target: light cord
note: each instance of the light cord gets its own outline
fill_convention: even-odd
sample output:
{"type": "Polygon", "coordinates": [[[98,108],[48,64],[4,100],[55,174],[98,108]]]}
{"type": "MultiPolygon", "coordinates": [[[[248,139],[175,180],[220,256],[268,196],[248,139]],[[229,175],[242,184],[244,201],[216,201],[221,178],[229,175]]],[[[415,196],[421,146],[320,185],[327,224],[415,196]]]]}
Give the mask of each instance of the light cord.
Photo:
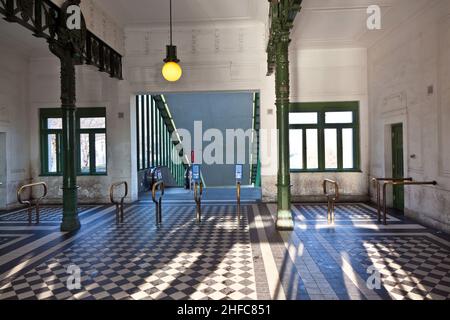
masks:
{"type": "Polygon", "coordinates": [[[172,47],[172,0],[170,0],[170,44],[172,47]]]}

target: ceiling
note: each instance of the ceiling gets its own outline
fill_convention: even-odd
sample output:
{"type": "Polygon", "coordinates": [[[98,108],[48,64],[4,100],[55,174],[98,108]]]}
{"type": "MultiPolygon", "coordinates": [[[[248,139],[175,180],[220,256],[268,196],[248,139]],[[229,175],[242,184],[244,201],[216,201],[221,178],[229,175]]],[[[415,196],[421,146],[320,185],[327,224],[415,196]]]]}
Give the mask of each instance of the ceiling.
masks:
{"type": "Polygon", "coordinates": [[[360,47],[365,48],[370,47],[380,39],[385,34],[419,11],[437,0],[304,0],[302,4],[302,10],[296,19],[292,37],[294,45],[298,48],[329,48],[360,47]],[[367,8],[371,5],[379,5],[381,10],[381,14],[382,30],[369,30],[366,23],[368,18],[367,8]]]}
{"type": "MultiPolygon", "coordinates": [[[[267,19],[268,11],[268,4],[267,0],[173,0],[173,19],[174,23],[189,23],[208,22],[238,20],[258,20],[263,22],[267,19]]],[[[124,26],[148,24],[165,24],[169,22],[169,0],[95,0],[95,4],[97,5],[120,24],[124,26]]]]}
{"type": "MultiPolygon", "coordinates": [[[[372,46],[387,33],[421,10],[440,0],[303,0],[302,10],[295,20],[294,27],[292,34],[293,46],[299,49],[318,48],[341,48],[350,47],[367,48],[372,46]],[[366,11],[368,6],[373,4],[380,5],[382,12],[382,30],[371,31],[367,29],[366,22],[368,16],[366,11]]],[[[229,23],[233,21],[252,21],[267,22],[268,0],[173,0],[175,23],[196,23],[222,21],[229,23]]],[[[123,26],[128,26],[146,24],[155,25],[168,23],[169,0],[95,0],[96,4],[100,6],[105,12],[123,26]]],[[[30,31],[17,24],[7,22],[0,18],[0,47],[10,48],[29,56],[46,56],[50,55],[47,44],[44,40],[33,37],[30,31]]]]}
{"type": "Polygon", "coordinates": [[[32,56],[36,57],[47,56],[51,55],[49,50],[48,45],[45,39],[39,38],[33,36],[31,31],[20,25],[16,23],[11,23],[4,20],[0,18],[0,48],[5,49],[28,58],[32,56]]]}
{"type": "MultiPolygon", "coordinates": [[[[370,47],[388,32],[417,12],[436,0],[303,0],[302,9],[296,20],[292,36],[294,46],[301,48],[319,48],[370,47]],[[370,5],[379,5],[382,13],[382,30],[368,30],[366,24],[368,16],[367,9],[370,5]]],[[[173,0],[173,17],[175,25],[184,23],[191,24],[209,22],[252,21],[267,22],[269,4],[267,0],[173,0]]],[[[122,26],[167,24],[169,20],[169,0],[95,0],[96,4],[122,26]]]]}

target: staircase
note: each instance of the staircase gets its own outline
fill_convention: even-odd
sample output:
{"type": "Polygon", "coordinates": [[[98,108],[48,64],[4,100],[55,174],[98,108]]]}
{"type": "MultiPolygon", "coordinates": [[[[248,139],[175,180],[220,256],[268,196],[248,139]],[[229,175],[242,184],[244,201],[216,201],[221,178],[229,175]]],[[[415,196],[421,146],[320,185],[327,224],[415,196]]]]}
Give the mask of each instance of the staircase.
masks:
{"type": "Polygon", "coordinates": [[[170,140],[170,144],[172,147],[171,154],[179,156],[179,161],[176,163],[174,162],[172,157],[166,161],[163,165],[167,166],[176,181],[178,186],[180,187],[184,186],[184,178],[185,172],[190,165],[189,157],[183,155],[183,151],[178,153],[176,148],[180,142],[180,137],[178,133],[177,128],[171,115],[169,107],[165,99],[164,95],[153,95],[156,107],[159,109],[160,115],[169,134],[170,140]],[[172,139],[174,133],[177,138],[176,141],[172,139]]]}
{"type": "Polygon", "coordinates": [[[261,187],[261,173],[260,150],[260,136],[259,132],[261,127],[260,120],[260,93],[255,93],[253,101],[253,125],[254,139],[252,143],[251,168],[251,183],[256,187],[261,187]]]}

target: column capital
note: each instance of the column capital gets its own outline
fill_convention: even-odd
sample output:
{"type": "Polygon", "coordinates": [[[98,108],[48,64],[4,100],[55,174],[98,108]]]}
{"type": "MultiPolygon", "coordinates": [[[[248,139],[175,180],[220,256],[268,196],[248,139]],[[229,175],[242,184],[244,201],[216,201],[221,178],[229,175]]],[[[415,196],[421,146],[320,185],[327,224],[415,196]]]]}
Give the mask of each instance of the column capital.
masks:
{"type": "Polygon", "coordinates": [[[269,26],[269,39],[267,49],[268,59],[268,75],[271,75],[274,71],[274,66],[276,57],[276,50],[279,44],[284,44],[288,46],[290,42],[290,34],[295,18],[301,7],[302,0],[269,0],[270,7],[269,26]]]}

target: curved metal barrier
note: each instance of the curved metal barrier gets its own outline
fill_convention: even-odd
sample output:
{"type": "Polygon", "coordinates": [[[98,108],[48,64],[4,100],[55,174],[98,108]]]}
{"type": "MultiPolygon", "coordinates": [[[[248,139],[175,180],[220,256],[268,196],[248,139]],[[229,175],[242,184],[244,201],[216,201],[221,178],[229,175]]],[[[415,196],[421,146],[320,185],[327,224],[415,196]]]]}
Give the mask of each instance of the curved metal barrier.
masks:
{"type": "Polygon", "coordinates": [[[327,219],[328,223],[334,223],[335,221],[335,203],[339,198],[339,185],[336,181],[328,179],[325,179],[323,183],[323,187],[324,193],[327,198],[327,205],[328,203],[327,212],[327,219]],[[327,188],[329,184],[333,185],[334,187],[334,193],[329,193],[327,188]]]}
{"type": "Polygon", "coordinates": [[[413,181],[388,181],[383,184],[383,221],[384,225],[387,225],[387,213],[386,194],[387,186],[390,185],[394,186],[399,185],[407,186],[410,185],[437,185],[436,181],[419,182],[413,181]]]}
{"type": "Polygon", "coordinates": [[[152,199],[156,206],[156,225],[160,225],[162,222],[162,199],[164,195],[165,188],[164,183],[163,181],[159,181],[154,184],[153,183],[152,192],[152,199]],[[157,197],[157,193],[159,190],[160,194],[158,198],[157,197]]]}
{"type": "Polygon", "coordinates": [[[378,222],[381,222],[381,182],[386,182],[393,181],[398,182],[407,181],[411,181],[414,179],[410,178],[372,178],[372,181],[376,189],[377,195],[377,212],[378,222]]]}
{"type": "Polygon", "coordinates": [[[47,196],[48,190],[47,184],[43,182],[37,182],[39,183],[28,184],[23,186],[18,189],[17,194],[17,199],[20,204],[27,205],[28,207],[28,218],[30,225],[32,222],[32,217],[33,201],[35,202],[34,206],[36,210],[36,223],[39,223],[40,217],[40,204],[41,200],[45,198],[47,196]],[[43,194],[42,196],[38,198],[33,200],[32,197],[32,188],[38,186],[42,186],[43,188],[43,194]],[[22,198],[22,194],[26,189],[30,189],[30,198],[32,199],[27,200],[23,200],[22,198]]]}
{"type": "Polygon", "coordinates": [[[194,199],[196,203],[196,214],[197,222],[201,222],[201,200],[203,193],[203,183],[201,182],[195,182],[194,187],[194,199]]]}
{"type": "Polygon", "coordinates": [[[123,223],[124,221],[124,199],[127,197],[128,193],[128,186],[127,182],[123,181],[122,182],[118,182],[111,185],[110,190],[110,197],[111,203],[116,205],[116,222],[119,223],[123,223]],[[122,186],[120,185],[124,185],[124,194],[120,199],[119,201],[116,201],[114,197],[114,192],[117,187],[122,186]]]}

